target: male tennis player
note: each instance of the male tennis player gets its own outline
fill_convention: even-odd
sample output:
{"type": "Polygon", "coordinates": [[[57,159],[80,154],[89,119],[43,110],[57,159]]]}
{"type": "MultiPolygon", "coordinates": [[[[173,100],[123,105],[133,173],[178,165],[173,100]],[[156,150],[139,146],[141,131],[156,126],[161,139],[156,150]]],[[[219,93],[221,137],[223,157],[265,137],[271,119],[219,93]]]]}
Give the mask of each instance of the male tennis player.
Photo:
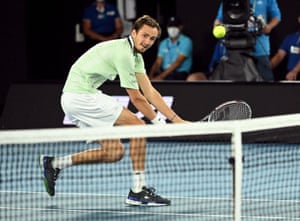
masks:
{"type": "MultiPolygon", "coordinates": [[[[142,125],[146,123],[129,110],[125,108],[110,96],[103,93],[97,89],[107,80],[112,80],[119,76],[121,88],[124,88],[128,94],[133,105],[146,117],[154,124],[163,124],[166,122],[160,118],[153,109],[150,104],[152,105],[172,122],[177,123],[186,122],[181,118],[165,103],[160,94],[152,85],[145,72],[144,62],[141,54],[151,47],[161,34],[161,29],[158,23],[154,19],[146,15],[137,19],[132,28],[130,36],[126,38],[99,43],[88,50],[75,62],[71,68],[63,89],[63,93],[61,99],[62,108],[69,119],[81,128],[86,127],[101,127],[117,125],[142,125]]],[[[97,163],[104,163],[120,161],[124,154],[124,147],[120,140],[99,140],[100,147],[62,157],[40,156],[40,163],[44,176],[44,182],[48,193],[52,196],[55,194],[55,182],[61,169],[74,165],[97,163]]],[[[130,140],[130,156],[132,161],[133,171],[133,186],[130,190],[125,203],[132,205],[145,205],[149,206],[166,205],[170,205],[170,200],[162,197],[154,193],[154,188],[147,187],[144,173],[145,169],[146,140],[142,138],[138,138],[130,140]]]]}

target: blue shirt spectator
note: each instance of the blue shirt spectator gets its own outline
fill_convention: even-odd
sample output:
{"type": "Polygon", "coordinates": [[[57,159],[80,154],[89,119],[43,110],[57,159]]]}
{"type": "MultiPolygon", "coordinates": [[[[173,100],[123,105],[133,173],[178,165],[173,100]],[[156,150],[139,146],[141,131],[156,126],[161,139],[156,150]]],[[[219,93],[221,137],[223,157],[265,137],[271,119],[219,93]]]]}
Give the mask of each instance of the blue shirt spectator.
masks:
{"type": "Polygon", "coordinates": [[[296,64],[300,61],[300,29],[297,33],[289,35],[285,38],[280,48],[280,49],[285,51],[286,54],[288,54],[287,70],[289,71],[293,69],[296,64]]]}
{"type": "MultiPolygon", "coordinates": [[[[273,74],[269,66],[270,46],[270,42],[269,35],[272,29],[277,26],[281,19],[281,13],[276,0],[249,0],[252,7],[253,12],[256,17],[261,19],[263,26],[262,34],[256,36],[256,41],[255,48],[253,54],[257,60],[257,67],[258,71],[262,76],[264,80],[274,80],[273,74]]],[[[215,21],[215,25],[222,23],[223,19],[223,6],[221,2],[215,21]]]]}
{"type": "Polygon", "coordinates": [[[193,81],[208,80],[215,69],[220,62],[224,59],[224,60],[227,59],[227,52],[226,48],[223,43],[224,41],[224,39],[219,39],[221,40],[218,40],[214,48],[214,50],[208,67],[208,71],[202,72],[196,72],[192,73],[188,76],[186,80],[189,81],[193,81]]]}
{"type": "Polygon", "coordinates": [[[119,38],[123,31],[123,23],[120,17],[119,12],[115,5],[107,3],[103,0],[97,0],[84,9],[83,20],[83,31],[86,36],[88,40],[92,40],[94,44],[98,42],[110,40],[119,38]]]}
{"type": "Polygon", "coordinates": [[[209,73],[212,73],[215,67],[219,64],[222,59],[226,59],[226,49],[223,43],[223,40],[220,40],[216,43],[213,54],[208,67],[209,71],[209,73]]]}
{"type": "MultiPolygon", "coordinates": [[[[272,58],[270,62],[270,65],[273,70],[278,64],[282,62],[285,57],[287,56],[287,67],[286,65],[287,72],[289,72],[293,71],[293,70],[300,60],[300,30],[299,28],[298,32],[293,33],[286,36],[281,44],[281,45],[277,52],[272,58]]],[[[293,74],[291,78],[287,73],[286,76],[286,80],[294,80],[298,79],[299,81],[299,74],[297,73],[296,75],[296,72],[294,76],[293,74]]],[[[298,20],[299,26],[300,24],[300,17],[299,15],[298,20]]]]}
{"type": "Polygon", "coordinates": [[[160,42],[156,59],[150,70],[149,75],[150,79],[155,80],[185,80],[189,74],[191,70],[192,66],[192,55],[193,43],[190,37],[181,33],[183,27],[179,19],[174,17],[171,17],[167,27],[169,37],[165,38],[160,42]]]}
{"type": "Polygon", "coordinates": [[[171,38],[164,39],[161,43],[158,50],[158,56],[163,57],[162,68],[164,70],[165,70],[173,63],[174,63],[177,58],[180,54],[185,56],[186,57],[184,61],[182,63],[176,70],[178,72],[184,72],[188,73],[191,71],[192,63],[192,55],[191,57],[192,49],[192,42],[190,38],[183,34],[180,34],[177,41],[176,42],[172,42],[171,38]]]}

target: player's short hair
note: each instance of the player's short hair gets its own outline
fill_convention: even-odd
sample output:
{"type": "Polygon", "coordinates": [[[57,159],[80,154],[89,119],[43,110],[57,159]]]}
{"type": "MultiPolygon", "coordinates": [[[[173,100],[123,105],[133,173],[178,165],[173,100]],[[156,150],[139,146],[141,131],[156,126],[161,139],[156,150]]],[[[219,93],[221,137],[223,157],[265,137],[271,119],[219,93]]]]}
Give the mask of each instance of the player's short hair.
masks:
{"type": "Polygon", "coordinates": [[[140,17],[134,22],[132,29],[137,31],[143,27],[143,25],[147,25],[153,28],[157,28],[158,32],[158,37],[160,37],[161,33],[161,28],[159,24],[155,19],[148,15],[144,15],[140,17]]]}

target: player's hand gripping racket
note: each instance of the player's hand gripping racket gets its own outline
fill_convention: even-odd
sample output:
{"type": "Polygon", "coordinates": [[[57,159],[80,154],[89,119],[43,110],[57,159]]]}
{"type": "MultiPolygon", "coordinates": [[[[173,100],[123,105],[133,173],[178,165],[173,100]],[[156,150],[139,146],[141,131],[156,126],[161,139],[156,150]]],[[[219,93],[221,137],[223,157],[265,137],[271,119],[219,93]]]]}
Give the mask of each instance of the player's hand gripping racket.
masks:
{"type": "Polygon", "coordinates": [[[239,100],[231,100],[233,101],[228,101],[223,103],[218,106],[206,116],[200,120],[203,121],[218,121],[233,120],[237,120],[248,119],[252,117],[252,110],[249,104],[248,105],[245,101],[239,100]]]}

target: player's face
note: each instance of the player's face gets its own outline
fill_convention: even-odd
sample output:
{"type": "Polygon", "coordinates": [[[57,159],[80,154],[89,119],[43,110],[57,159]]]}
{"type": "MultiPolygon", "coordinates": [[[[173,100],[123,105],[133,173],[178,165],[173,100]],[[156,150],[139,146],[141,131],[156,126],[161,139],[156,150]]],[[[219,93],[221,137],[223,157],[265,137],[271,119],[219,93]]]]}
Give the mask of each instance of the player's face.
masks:
{"type": "Polygon", "coordinates": [[[141,53],[145,52],[148,49],[153,45],[158,36],[158,32],[157,28],[154,28],[147,25],[143,25],[137,32],[137,30],[133,30],[131,34],[134,42],[135,51],[141,53]]]}

